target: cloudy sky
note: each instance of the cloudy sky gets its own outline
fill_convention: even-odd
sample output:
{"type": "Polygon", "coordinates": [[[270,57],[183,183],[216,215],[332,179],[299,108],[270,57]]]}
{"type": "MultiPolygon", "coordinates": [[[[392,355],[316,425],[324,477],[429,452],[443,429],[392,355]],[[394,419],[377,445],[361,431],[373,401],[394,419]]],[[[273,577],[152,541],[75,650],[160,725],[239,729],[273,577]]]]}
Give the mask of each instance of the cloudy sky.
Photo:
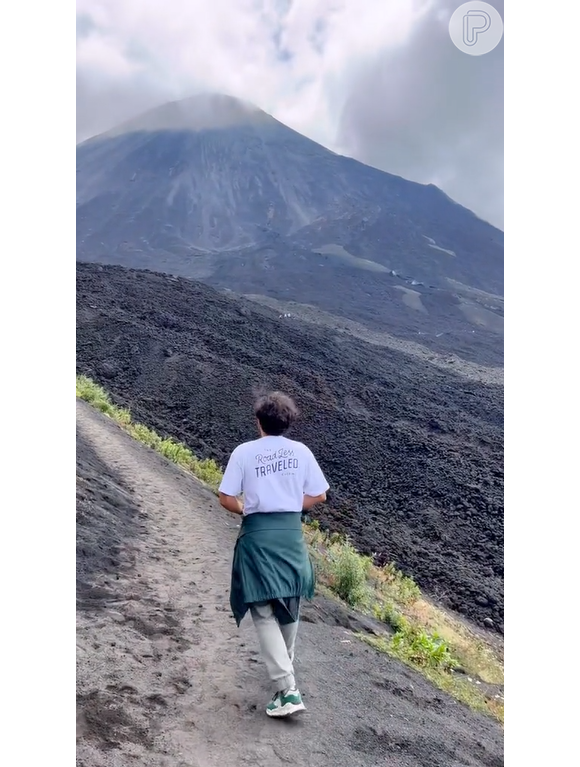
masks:
{"type": "MultiPolygon", "coordinates": [[[[461,0],[77,0],[77,141],[81,141],[161,103],[206,91],[224,92],[250,101],[286,124],[335,151],[415,181],[433,183],[484,219],[503,229],[503,42],[490,54],[470,57],[454,47],[448,35],[449,18],[461,0]]],[[[486,0],[503,14],[504,0],[486,0]]]]}

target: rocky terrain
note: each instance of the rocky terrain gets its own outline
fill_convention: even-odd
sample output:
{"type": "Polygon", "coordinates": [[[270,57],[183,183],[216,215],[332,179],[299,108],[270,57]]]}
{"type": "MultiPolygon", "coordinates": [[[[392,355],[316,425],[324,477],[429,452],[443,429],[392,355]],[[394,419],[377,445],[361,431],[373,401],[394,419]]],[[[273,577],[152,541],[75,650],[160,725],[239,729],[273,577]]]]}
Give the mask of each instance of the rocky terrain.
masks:
{"type": "Polygon", "coordinates": [[[291,763],[297,767],[384,767],[501,767],[503,763],[503,732],[498,722],[471,711],[408,668],[358,641],[351,630],[366,631],[362,619],[357,626],[339,604],[319,597],[304,606],[294,662],[307,709],[301,718],[282,722],[267,718],[263,708],[272,695],[250,619],[237,628],[228,607],[230,565],[239,520],[220,508],[216,498],[190,476],[128,436],[116,424],[81,402],[77,402],[77,767],[243,767],[268,767],[277,763],[291,763]]]}
{"type": "Polygon", "coordinates": [[[201,283],[150,272],[92,264],[77,264],[77,369],[102,383],[120,404],[130,407],[135,419],[187,443],[200,456],[216,458],[222,465],[237,442],[254,437],[252,402],[258,390],[279,387],[296,397],[303,415],[292,435],[309,443],[333,486],[328,502],[318,513],[323,524],[347,533],[361,550],[374,554],[380,562],[392,560],[445,606],[503,632],[503,389],[430,363],[428,359],[361,340],[335,330],[283,317],[274,309],[221,293],[201,283]]]}
{"type": "Polygon", "coordinates": [[[221,95],[210,94],[163,106],[77,146],[77,259],[148,269],[196,279],[243,294],[261,294],[269,298],[311,304],[331,314],[422,343],[438,352],[459,353],[465,359],[488,365],[503,364],[503,233],[451,200],[435,186],[414,183],[334,153],[299,134],[253,106],[221,95]]]}

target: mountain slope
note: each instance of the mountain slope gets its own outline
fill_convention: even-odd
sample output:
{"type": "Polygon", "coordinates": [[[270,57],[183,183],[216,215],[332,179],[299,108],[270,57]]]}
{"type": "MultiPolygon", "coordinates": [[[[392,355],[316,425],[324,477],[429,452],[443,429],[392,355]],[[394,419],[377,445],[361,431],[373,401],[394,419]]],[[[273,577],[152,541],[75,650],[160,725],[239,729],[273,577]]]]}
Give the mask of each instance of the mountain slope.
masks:
{"type": "Polygon", "coordinates": [[[503,315],[503,234],[454,202],[436,187],[416,184],[336,154],[288,128],[260,110],[225,96],[206,95],[164,106],[77,146],[77,258],[166,271],[237,291],[304,302],[304,284],[310,285],[315,304],[333,313],[371,323],[409,337],[424,334],[436,346],[441,335],[454,335],[447,348],[453,349],[460,335],[477,334],[490,349],[490,361],[501,362],[503,315]]]}
{"type": "Polygon", "coordinates": [[[322,327],[280,322],[277,312],[245,301],[227,297],[202,284],[158,274],[79,263],[77,271],[77,370],[98,380],[142,422],[189,445],[199,456],[216,458],[223,466],[235,444],[255,436],[251,408],[257,389],[282,388],[295,396],[304,415],[294,434],[312,447],[332,485],[331,501],[320,510],[320,518],[332,528],[348,533],[363,551],[376,553],[380,561],[392,560],[449,607],[481,622],[489,617],[499,629],[503,622],[503,389],[455,375],[400,351],[378,347],[322,327]]]}

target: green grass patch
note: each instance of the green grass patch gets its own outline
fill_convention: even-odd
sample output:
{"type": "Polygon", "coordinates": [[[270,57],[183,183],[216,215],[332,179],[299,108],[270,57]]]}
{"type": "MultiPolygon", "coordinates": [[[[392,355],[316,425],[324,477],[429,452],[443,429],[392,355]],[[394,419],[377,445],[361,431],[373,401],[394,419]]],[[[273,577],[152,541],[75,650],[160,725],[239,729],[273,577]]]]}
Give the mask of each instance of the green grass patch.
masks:
{"type": "Polygon", "coordinates": [[[150,428],[140,423],[133,422],[130,411],[114,404],[106,391],[93,381],[85,376],[76,376],[76,396],[85,401],[120,424],[133,438],[177,464],[198,478],[216,492],[221,481],[222,472],[218,464],[212,459],[198,459],[187,446],[170,438],[163,438],[150,428]]]}
{"type": "MultiPolygon", "coordinates": [[[[385,636],[356,635],[376,649],[400,660],[424,675],[433,683],[473,709],[490,715],[503,722],[503,698],[484,692],[476,682],[480,680],[492,685],[503,686],[503,663],[496,651],[456,618],[424,598],[417,584],[391,564],[381,567],[374,566],[372,557],[359,553],[345,536],[338,533],[329,534],[321,530],[318,522],[314,520],[304,525],[305,535],[321,587],[351,607],[373,616],[385,626],[385,636]],[[455,673],[459,666],[463,673],[455,673]]],[[[187,446],[168,437],[164,439],[147,426],[133,421],[129,410],[115,405],[106,391],[86,376],[76,376],[76,395],[115,421],[135,439],[186,470],[217,492],[222,476],[221,468],[214,460],[197,458],[187,446]]]]}

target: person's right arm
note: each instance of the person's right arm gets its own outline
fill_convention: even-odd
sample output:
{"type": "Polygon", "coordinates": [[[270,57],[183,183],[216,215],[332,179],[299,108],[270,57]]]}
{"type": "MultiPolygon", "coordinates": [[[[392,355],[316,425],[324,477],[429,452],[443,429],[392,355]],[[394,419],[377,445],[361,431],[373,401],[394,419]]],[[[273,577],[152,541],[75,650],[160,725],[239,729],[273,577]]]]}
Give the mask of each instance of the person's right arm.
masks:
{"type": "Polygon", "coordinates": [[[303,513],[313,506],[326,500],[326,494],[329,488],[329,485],[312,452],[307,448],[308,458],[308,465],[305,480],[303,500],[303,513]]]}
{"type": "Polygon", "coordinates": [[[326,492],[316,496],[303,495],[303,506],[302,511],[307,511],[308,510],[318,503],[323,503],[326,499],[326,492]]]}

